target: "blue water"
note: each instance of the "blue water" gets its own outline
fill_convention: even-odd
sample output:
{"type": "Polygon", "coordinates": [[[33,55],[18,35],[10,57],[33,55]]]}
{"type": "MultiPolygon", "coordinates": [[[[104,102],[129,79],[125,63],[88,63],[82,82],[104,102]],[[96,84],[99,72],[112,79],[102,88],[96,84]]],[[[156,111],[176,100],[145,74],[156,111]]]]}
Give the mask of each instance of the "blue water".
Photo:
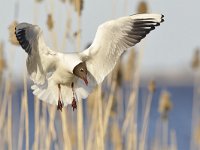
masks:
{"type": "MultiPolygon", "coordinates": [[[[190,139],[191,133],[191,128],[192,108],[193,88],[191,87],[169,87],[166,89],[170,92],[172,101],[173,103],[173,107],[170,113],[169,114],[169,130],[174,129],[176,132],[178,148],[180,150],[189,150],[190,139]]],[[[149,132],[149,141],[153,142],[153,138],[155,137],[155,133],[156,123],[160,116],[158,112],[158,102],[161,91],[159,88],[156,92],[154,97],[152,101],[152,107],[150,113],[149,132]]],[[[139,109],[142,105],[142,99],[141,101],[142,94],[141,94],[144,90],[145,89],[141,90],[140,91],[139,109]]],[[[139,110],[139,118],[141,118],[141,109],[140,108],[139,110]]],[[[139,126],[141,125],[141,121],[137,121],[139,122],[139,126]]]]}
{"type": "MultiPolygon", "coordinates": [[[[169,87],[165,88],[166,90],[170,92],[172,101],[173,103],[173,107],[169,115],[169,130],[174,129],[176,132],[178,148],[180,150],[188,150],[189,148],[190,140],[191,124],[192,104],[193,92],[193,88],[189,86],[183,86],[179,87],[169,87]]],[[[156,121],[157,123],[160,117],[160,116],[158,112],[158,102],[162,88],[158,88],[153,96],[152,105],[150,112],[149,126],[148,141],[149,144],[153,142],[155,135],[156,121]]],[[[21,102],[21,97],[23,89],[19,88],[18,88],[14,95],[13,108],[13,116],[14,114],[13,123],[14,129],[13,131],[14,135],[18,135],[18,131],[14,130],[19,127],[19,118],[21,102]]],[[[33,143],[34,137],[34,103],[33,96],[30,89],[29,91],[28,89],[28,95],[29,99],[28,103],[29,109],[29,116],[30,122],[29,120],[30,138],[30,145],[34,144],[33,143]]],[[[145,88],[140,88],[139,92],[138,111],[138,132],[140,132],[142,124],[142,107],[144,107],[144,102],[148,93],[147,89],[145,88]]],[[[84,114],[86,114],[86,110],[87,102],[85,99],[83,102],[84,110],[83,108],[84,114]]],[[[84,121],[84,129],[87,129],[87,116],[85,116],[84,121]]],[[[125,114],[121,114],[121,121],[122,123],[125,114]]],[[[128,101],[124,101],[124,108],[126,108],[127,102],[128,101]]]]}

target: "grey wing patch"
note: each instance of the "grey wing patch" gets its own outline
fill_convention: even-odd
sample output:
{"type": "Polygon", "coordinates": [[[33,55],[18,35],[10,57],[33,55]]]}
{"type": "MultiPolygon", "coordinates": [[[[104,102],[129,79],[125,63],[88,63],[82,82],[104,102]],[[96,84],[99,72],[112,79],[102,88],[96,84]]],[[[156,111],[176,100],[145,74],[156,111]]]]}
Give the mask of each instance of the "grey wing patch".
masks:
{"type": "Polygon", "coordinates": [[[164,21],[163,17],[164,17],[162,14],[161,22],[158,22],[154,20],[154,18],[137,19],[135,19],[132,25],[132,29],[131,30],[127,32],[127,37],[125,37],[126,41],[126,44],[130,46],[134,46],[135,44],[140,42],[143,38],[145,38],[147,34],[151,31],[155,29],[155,27],[160,25],[160,23],[164,21]]]}
{"type": "Polygon", "coordinates": [[[15,33],[16,37],[20,44],[23,49],[29,54],[31,54],[32,46],[30,42],[27,37],[28,28],[33,27],[33,25],[26,23],[20,23],[20,24],[16,26],[15,31],[15,33]]]}

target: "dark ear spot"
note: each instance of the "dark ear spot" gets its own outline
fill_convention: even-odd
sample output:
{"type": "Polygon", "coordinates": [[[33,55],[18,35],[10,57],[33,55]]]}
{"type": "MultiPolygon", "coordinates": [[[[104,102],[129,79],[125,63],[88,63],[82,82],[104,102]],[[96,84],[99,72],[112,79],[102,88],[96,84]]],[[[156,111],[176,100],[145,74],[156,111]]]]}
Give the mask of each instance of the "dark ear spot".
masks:
{"type": "Polygon", "coordinates": [[[86,71],[87,74],[87,72],[86,63],[84,62],[82,62],[80,63],[74,67],[73,72],[73,74],[79,77],[80,76],[80,72],[81,73],[85,71],[86,71]]]}

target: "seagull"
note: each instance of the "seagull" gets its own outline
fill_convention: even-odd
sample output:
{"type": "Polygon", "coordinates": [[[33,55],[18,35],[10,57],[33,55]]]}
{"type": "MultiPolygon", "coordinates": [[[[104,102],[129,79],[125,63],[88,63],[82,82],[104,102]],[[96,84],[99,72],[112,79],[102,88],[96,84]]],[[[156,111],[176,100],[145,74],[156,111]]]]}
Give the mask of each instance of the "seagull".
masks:
{"type": "Polygon", "coordinates": [[[81,52],[63,53],[50,49],[45,43],[42,30],[38,25],[34,25],[27,23],[20,23],[15,28],[15,34],[19,43],[28,55],[26,62],[27,71],[33,83],[31,87],[33,94],[41,100],[51,104],[57,105],[57,109],[61,111],[63,107],[69,104],[72,106],[73,110],[77,108],[76,101],[87,98],[94,88],[103,81],[106,76],[112,71],[122,53],[142,40],[151,31],[155,29],[155,27],[160,25],[164,20],[164,16],[161,14],[134,14],[134,15],[122,17],[105,22],[98,27],[95,37],[92,43],[88,48],[81,52]]]}

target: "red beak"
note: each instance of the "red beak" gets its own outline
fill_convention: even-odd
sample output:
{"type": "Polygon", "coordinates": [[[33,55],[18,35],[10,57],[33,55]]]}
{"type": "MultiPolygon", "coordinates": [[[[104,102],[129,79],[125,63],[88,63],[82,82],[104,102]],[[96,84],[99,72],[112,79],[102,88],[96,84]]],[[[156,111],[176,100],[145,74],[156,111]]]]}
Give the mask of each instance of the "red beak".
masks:
{"type": "Polygon", "coordinates": [[[88,81],[87,78],[85,78],[83,79],[86,85],[88,85],[88,81]]]}

